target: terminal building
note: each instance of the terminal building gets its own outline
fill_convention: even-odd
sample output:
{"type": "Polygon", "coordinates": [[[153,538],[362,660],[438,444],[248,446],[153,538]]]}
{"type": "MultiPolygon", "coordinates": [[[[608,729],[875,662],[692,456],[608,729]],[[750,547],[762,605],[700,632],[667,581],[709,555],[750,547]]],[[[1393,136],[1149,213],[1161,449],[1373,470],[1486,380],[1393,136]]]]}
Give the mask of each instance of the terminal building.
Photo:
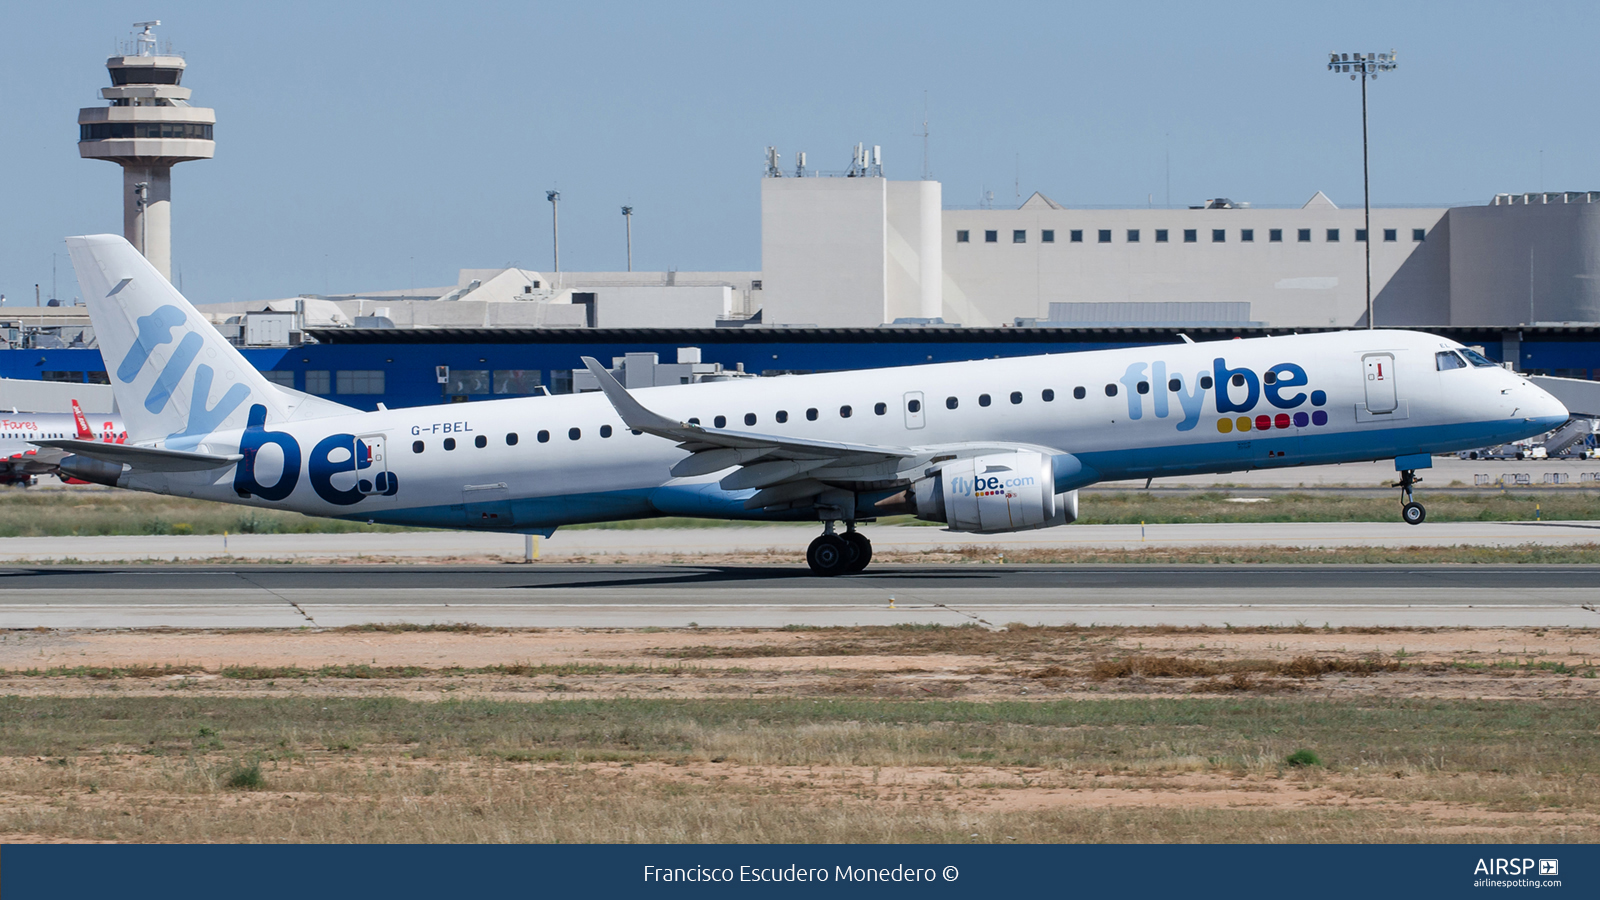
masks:
{"type": "MultiPolygon", "coordinates": [[[[761,178],[761,258],[759,271],[579,272],[462,268],[456,283],[406,291],[379,284],[369,291],[216,304],[190,297],[259,369],[281,383],[367,409],[586,389],[580,355],[613,360],[628,384],[664,383],[1104,348],[1366,326],[1366,244],[1361,208],[1343,208],[1311,185],[1303,206],[1273,209],[1215,197],[1184,208],[1072,209],[1037,192],[1014,208],[947,209],[939,181],[889,179],[879,149],[857,144],[842,170],[810,169],[802,152],[791,167],[770,147],[761,178]]],[[[1600,192],[1498,194],[1479,206],[1373,209],[1370,238],[1375,325],[1424,328],[1461,340],[1524,372],[1600,380],[1600,192]]],[[[190,106],[184,58],[157,47],[147,22],[126,54],[107,60],[109,105],[79,111],[79,153],[124,166],[125,233],[165,272],[170,255],[170,168],[179,161],[212,157],[214,112],[190,106]]],[[[90,324],[81,307],[0,308],[0,377],[91,384],[107,380],[90,324]]]]}

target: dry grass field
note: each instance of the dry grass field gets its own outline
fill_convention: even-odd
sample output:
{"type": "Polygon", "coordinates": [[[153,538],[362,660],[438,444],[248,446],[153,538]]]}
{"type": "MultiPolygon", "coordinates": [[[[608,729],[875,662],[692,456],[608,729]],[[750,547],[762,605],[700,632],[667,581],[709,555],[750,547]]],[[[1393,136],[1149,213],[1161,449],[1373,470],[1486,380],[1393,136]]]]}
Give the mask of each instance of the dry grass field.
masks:
{"type": "Polygon", "coordinates": [[[0,647],[0,841],[791,841],[795,842],[1048,841],[1595,841],[1600,835],[1600,632],[1589,630],[890,628],[743,630],[494,630],[463,625],[270,632],[10,632],[0,647]]]}

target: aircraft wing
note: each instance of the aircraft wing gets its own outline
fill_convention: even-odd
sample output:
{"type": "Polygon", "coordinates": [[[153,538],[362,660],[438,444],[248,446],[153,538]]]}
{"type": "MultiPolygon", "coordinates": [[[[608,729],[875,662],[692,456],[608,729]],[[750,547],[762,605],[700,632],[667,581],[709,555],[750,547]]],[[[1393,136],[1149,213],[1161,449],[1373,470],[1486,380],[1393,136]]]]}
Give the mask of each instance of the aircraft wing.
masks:
{"type": "Polygon", "coordinates": [[[670,469],[674,477],[690,477],[739,467],[719,482],[727,490],[757,489],[757,493],[744,503],[746,508],[755,509],[817,498],[833,484],[878,485],[904,483],[907,469],[916,469],[937,451],[924,448],[852,444],[711,428],[689,422],[680,422],[643,407],[595,358],[583,357],[583,361],[627,427],[674,441],[691,454],[670,469]]]}
{"type": "Polygon", "coordinates": [[[202,471],[230,465],[242,459],[240,454],[220,455],[81,440],[71,439],[53,439],[30,442],[42,447],[53,448],[77,455],[116,464],[127,464],[136,469],[157,472],[202,471]]]}

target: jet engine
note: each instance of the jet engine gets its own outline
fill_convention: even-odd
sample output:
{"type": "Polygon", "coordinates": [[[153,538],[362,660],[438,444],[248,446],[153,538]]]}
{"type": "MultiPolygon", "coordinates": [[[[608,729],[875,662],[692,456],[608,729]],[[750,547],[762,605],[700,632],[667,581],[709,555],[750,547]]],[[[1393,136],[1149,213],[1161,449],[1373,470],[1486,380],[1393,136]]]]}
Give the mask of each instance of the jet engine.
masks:
{"type": "Polygon", "coordinates": [[[58,464],[61,473],[82,481],[116,487],[126,467],[122,464],[109,462],[79,455],[68,455],[58,464]]]}
{"type": "Polygon", "coordinates": [[[1077,518],[1077,491],[1055,493],[1052,457],[1033,451],[1015,451],[982,455],[948,462],[932,475],[915,482],[910,493],[917,519],[945,522],[951,531],[977,533],[998,533],[1037,529],[1070,523],[1077,518]]]}

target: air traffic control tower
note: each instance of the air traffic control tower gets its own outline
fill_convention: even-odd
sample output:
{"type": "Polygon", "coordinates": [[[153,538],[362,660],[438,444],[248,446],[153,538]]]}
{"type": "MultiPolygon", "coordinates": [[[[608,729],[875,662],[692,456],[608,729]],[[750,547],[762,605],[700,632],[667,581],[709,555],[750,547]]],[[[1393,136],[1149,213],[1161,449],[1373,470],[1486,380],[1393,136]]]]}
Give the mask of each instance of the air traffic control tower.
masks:
{"type": "Polygon", "coordinates": [[[112,161],[124,167],[124,236],[166,277],[171,279],[171,167],[178,162],[214,157],[214,110],[190,106],[191,89],[179,86],[187,63],[181,56],[173,55],[169,45],[160,49],[151,30],[160,21],[134,23],[141,31],[123,49],[124,55],[110,57],[106,62],[112,86],[100,89],[102,97],[110,101],[110,106],[79,109],[80,157],[112,161]]]}

